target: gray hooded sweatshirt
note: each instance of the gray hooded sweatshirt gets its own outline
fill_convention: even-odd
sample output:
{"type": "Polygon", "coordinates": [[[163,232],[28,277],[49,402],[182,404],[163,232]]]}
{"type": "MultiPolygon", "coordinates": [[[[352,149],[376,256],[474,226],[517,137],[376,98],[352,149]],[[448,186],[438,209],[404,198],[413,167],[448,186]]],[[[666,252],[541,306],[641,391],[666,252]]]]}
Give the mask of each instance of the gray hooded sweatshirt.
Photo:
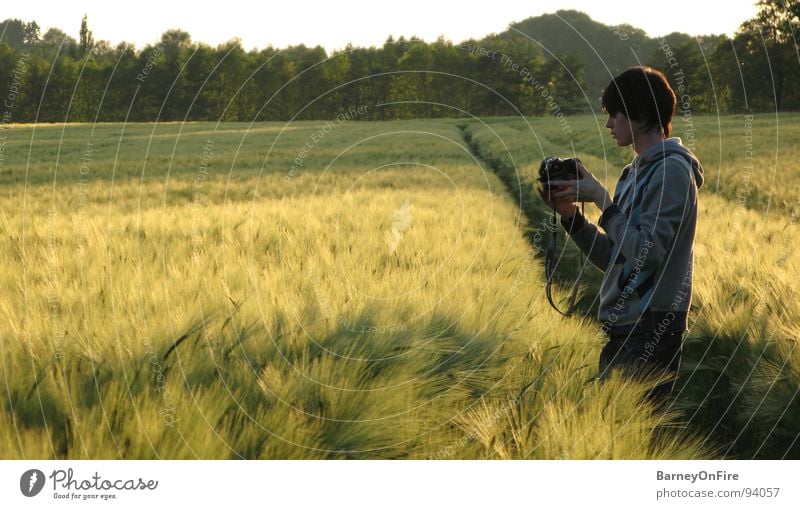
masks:
{"type": "Polygon", "coordinates": [[[686,329],[692,293],[693,244],[697,218],[697,191],[703,184],[703,169],[697,158],[682,143],[680,138],[674,137],[652,146],[623,169],[613,197],[613,203],[603,213],[598,222],[604,233],[578,213],[574,218],[562,218],[562,223],[573,240],[595,266],[605,272],[601,290],[599,318],[606,333],[614,327],[638,323],[646,313],[665,324],[664,330],[681,331],[686,329]]]}

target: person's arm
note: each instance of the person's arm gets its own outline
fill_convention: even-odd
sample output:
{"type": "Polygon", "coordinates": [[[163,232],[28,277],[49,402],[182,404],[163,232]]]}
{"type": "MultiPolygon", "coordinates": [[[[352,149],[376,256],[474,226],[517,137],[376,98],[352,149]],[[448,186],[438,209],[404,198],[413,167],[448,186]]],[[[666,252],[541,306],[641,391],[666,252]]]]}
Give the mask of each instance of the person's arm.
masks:
{"type": "Polygon", "coordinates": [[[574,242],[595,266],[602,271],[606,272],[610,259],[613,245],[607,235],[599,231],[598,227],[587,220],[578,209],[577,209],[573,217],[561,217],[561,223],[574,242]]]}
{"type": "Polygon", "coordinates": [[[610,242],[619,247],[620,252],[628,259],[642,259],[640,269],[644,271],[653,270],[664,261],[683,220],[694,205],[696,198],[696,187],[689,167],[674,159],[666,159],[664,163],[653,169],[655,173],[646,187],[643,198],[638,224],[631,224],[630,219],[614,202],[606,208],[599,219],[599,226],[604,229],[610,242]]]}
{"type": "MultiPolygon", "coordinates": [[[[562,215],[561,223],[576,244],[596,267],[602,271],[606,271],[610,262],[614,245],[610,238],[599,230],[597,226],[587,221],[574,204],[569,210],[565,209],[559,211],[562,215]]],[[[579,162],[578,169],[582,177],[581,181],[563,181],[551,182],[557,185],[564,185],[562,189],[553,194],[557,199],[580,200],[594,203],[604,212],[611,206],[613,202],[609,194],[602,184],[579,162]],[[580,198],[585,196],[585,200],[580,198]]],[[[627,167],[623,172],[623,179],[627,172],[627,167]]]]}

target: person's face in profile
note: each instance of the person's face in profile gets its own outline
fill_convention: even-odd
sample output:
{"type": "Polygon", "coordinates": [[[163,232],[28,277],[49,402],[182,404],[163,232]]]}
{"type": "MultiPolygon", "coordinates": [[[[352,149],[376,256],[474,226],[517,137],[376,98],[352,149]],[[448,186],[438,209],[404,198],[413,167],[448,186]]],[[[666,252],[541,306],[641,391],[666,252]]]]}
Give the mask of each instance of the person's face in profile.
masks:
{"type": "Polygon", "coordinates": [[[613,115],[609,114],[608,119],[605,126],[611,130],[611,136],[615,139],[618,146],[625,147],[633,143],[635,134],[640,132],[640,122],[628,119],[621,111],[613,115]]]}

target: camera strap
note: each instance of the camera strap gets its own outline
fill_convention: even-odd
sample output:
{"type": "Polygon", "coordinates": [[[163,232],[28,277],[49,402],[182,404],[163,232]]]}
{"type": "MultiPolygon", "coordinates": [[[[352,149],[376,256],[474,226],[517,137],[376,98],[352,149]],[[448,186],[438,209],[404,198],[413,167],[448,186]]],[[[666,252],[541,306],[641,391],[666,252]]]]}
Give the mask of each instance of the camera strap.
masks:
{"type": "MultiPolygon", "coordinates": [[[[557,243],[558,221],[555,210],[553,210],[550,227],[552,234],[546,248],[545,264],[546,286],[546,297],[551,306],[557,311],[564,316],[570,316],[574,311],[578,288],[583,275],[585,264],[582,251],[580,254],[580,270],[578,276],[573,284],[566,312],[562,312],[554,302],[552,298],[551,289],[552,282],[557,264],[555,258],[557,243]]],[[[581,206],[581,213],[584,213],[584,204],[582,201],[581,206]]]]}

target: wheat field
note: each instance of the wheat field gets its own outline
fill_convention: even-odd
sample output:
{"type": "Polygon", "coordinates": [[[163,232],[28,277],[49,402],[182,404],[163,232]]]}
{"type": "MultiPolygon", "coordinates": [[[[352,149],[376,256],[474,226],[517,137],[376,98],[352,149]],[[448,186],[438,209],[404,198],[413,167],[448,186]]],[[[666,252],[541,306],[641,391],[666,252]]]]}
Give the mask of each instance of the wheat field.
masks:
{"type": "MultiPolygon", "coordinates": [[[[566,125],[547,118],[512,118],[326,122],[19,125],[3,130],[0,200],[1,237],[0,354],[4,394],[0,408],[0,457],[7,459],[164,458],[328,459],[332,458],[489,459],[646,459],[799,458],[800,434],[800,307],[796,299],[800,167],[797,162],[800,116],[677,119],[674,134],[692,139],[706,169],[706,186],[701,190],[691,323],[674,400],[663,413],[640,401],[656,380],[595,382],[597,359],[604,340],[595,318],[601,272],[586,268],[577,316],[563,318],[546,303],[540,240],[549,214],[533,190],[538,163],[545,155],[577,155],[610,189],[631,152],[610,145],[601,117],[571,117],[566,125]]],[[[563,302],[582,259],[561,234],[558,297],[563,302]]],[[[596,221],[599,213],[588,205],[587,214],[596,221]]]]}

